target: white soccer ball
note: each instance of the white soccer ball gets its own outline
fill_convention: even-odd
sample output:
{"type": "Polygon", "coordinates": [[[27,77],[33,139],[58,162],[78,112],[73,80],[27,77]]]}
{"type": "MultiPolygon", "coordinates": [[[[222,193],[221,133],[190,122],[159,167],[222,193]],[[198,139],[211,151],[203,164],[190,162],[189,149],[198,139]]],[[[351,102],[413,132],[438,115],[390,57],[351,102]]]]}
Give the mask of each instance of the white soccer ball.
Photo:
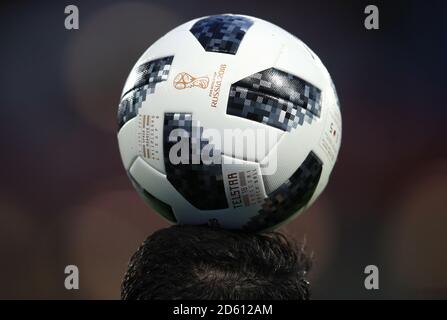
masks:
{"type": "Polygon", "coordinates": [[[136,190],[157,212],[172,223],[185,224],[210,224],[232,229],[255,231],[271,230],[293,218],[314,202],[324,189],[336,160],[341,140],[341,118],[339,102],[331,77],[319,58],[299,39],[275,25],[254,17],[228,14],[205,17],[190,21],[172,30],[147,49],[130,72],[122,93],[118,114],[118,142],[124,166],[136,190]]]}

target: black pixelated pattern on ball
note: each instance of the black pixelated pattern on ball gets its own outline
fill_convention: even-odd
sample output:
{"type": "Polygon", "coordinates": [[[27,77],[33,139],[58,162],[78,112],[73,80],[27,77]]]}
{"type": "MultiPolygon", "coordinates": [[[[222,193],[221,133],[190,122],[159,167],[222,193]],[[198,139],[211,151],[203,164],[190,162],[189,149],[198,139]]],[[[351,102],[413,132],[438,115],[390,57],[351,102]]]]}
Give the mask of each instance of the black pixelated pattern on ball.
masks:
{"type": "Polygon", "coordinates": [[[253,21],[245,17],[234,15],[215,15],[200,20],[195,23],[189,31],[195,36],[206,51],[217,52],[231,54],[236,54],[240,44],[247,31],[253,23],[253,21]]]}
{"type": "Polygon", "coordinates": [[[321,160],[317,157],[315,153],[311,151],[302,164],[293,174],[289,179],[274,191],[270,193],[264,202],[258,215],[254,216],[243,228],[252,231],[257,231],[270,228],[286,220],[306,205],[309,201],[314,193],[320,179],[323,165],[321,160]]]}
{"type": "Polygon", "coordinates": [[[169,56],[158,59],[149,61],[138,66],[133,72],[135,75],[135,80],[131,88],[123,94],[123,98],[118,108],[118,130],[128,121],[136,116],[140,107],[141,107],[143,101],[145,101],[148,95],[155,93],[155,89],[157,84],[168,79],[169,73],[173,58],[173,56],[169,56]]]}
{"type": "MultiPolygon", "coordinates": [[[[200,156],[201,152],[205,146],[213,149],[208,140],[202,138],[203,128],[199,126],[192,119],[192,113],[165,113],[164,122],[163,137],[164,161],[167,178],[177,191],[191,204],[195,207],[201,210],[215,210],[228,208],[223,179],[221,162],[213,164],[204,164],[200,156]],[[169,136],[174,129],[183,129],[182,133],[182,137],[189,137],[188,146],[188,163],[173,164],[169,157],[169,153],[172,147],[182,139],[176,131],[174,136],[177,137],[175,141],[169,141],[169,136]]],[[[213,152],[219,152],[220,157],[220,151],[214,149],[213,152]]]]}
{"type": "Polygon", "coordinates": [[[227,114],[233,115],[266,124],[285,131],[290,131],[305,122],[311,124],[315,117],[320,117],[321,113],[321,90],[315,86],[300,78],[289,73],[274,68],[270,68],[247,77],[231,85],[227,109],[227,114]]]}

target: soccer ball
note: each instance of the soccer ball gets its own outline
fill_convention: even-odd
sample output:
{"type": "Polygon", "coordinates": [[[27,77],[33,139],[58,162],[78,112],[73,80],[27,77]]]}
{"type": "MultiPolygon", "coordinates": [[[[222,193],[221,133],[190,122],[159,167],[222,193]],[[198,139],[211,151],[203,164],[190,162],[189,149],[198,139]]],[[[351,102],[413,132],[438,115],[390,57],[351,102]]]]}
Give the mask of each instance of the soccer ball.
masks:
{"type": "Polygon", "coordinates": [[[337,157],[341,139],[341,115],[337,94],[329,73],[315,53],[296,37],[269,22],[250,16],[226,14],[205,17],[190,21],[170,31],[146,50],[131,71],[125,84],[118,110],[118,143],[125,169],[136,190],[149,205],[169,222],[181,224],[205,224],[249,231],[272,230],[296,216],[313,203],[325,187],[337,157]]]}

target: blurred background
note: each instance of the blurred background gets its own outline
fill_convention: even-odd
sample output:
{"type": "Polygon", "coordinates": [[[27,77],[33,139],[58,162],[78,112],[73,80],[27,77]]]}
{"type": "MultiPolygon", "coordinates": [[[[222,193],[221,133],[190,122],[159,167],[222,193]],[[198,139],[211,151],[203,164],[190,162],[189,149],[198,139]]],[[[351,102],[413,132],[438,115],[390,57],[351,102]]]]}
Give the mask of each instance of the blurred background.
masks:
{"type": "Polygon", "coordinates": [[[319,55],[334,79],[342,106],[343,138],[340,154],[327,189],[311,208],[282,230],[300,241],[306,236],[308,247],[315,253],[315,266],[312,276],[314,299],[447,298],[447,168],[446,109],[447,5],[444,1],[262,1],[244,1],[152,0],[148,1],[38,1],[2,2],[0,14],[0,86],[1,94],[0,123],[0,299],[30,298],[93,299],[119,298],[120,283],[131,255],[147,235],[168,225],[147,207],[133,189],[122,166],[116,139],[116,112],[122,87],[130,69],[147,47],[169,30],[195,17],[221,13],[238,13],[256,16],[277,24],[300,38],[319,55]],[[71,263],[80,268],[80,290],[68,291],[64,288],[64,267],[71,263]],[[380,30],[369,31],[364,28],[364,8],[369,4],[378,5],[380,12],[380,30]],[[380,290],[367,291],[364,286],[364,268],[372,263],[380,269],[380,290]],[[78,5],[80,13],[80,29],[68,31],[64,27],[64,7],[70,4],[78,5]]]}

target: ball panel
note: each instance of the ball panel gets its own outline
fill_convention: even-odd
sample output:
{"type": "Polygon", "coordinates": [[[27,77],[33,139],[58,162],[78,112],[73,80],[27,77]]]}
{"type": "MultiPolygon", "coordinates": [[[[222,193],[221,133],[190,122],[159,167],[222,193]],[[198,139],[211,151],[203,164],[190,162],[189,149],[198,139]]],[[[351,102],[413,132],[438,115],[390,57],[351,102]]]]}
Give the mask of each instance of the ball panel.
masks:
{"type": "Polygon", "coordinates": [[[207,140],[202,137],[203,128],[194,123],[192,119],[192,114],[188,113],[165,113],[164,120],[163,139],[164,159],[167,178],[179,193],[183,196],[195,207],[202,210],[214,210],[228,208],[228,204],[225,195],[222,173],[222,167],[220,163],[215,163],[204,165],[202,157],[202,151],[206,146],[211,150],[209,154],[212,158],[217,153],[216,157],[220,157],[220,150],[214,150],[207,140]],[[185,149],[178,150],[182,158],[180,163],[174,165],[170,152],[172,152],[174,145],[178,145],[186,140],[185,149]],[[175,141],[171,141],[170,134],[180,128],[187,137],[175,137],[175,141]],[[186,160],[182,157],[186,155],[186,160]]]}
{"type": "Polygon", "coordinates": [[[256,162],[260,163],[267,156],[280,140],[284,132],[280,130],[248,119],[228,115],[221,120],[223,123],[219,125],[224,128],[219,131],[224,132],[229,129],[233,134],[226,136],[225,141],[222,137],[222,154],[238,159],[256,162]],[[254,144],[256,149],[252,149],[254,144]]]}
{"type": "MultiPolygon", "coordinates": [[[[261,161],[263,167],[265,167],[264,163],[271,161],[274,156],[281,161],[276,172],[272,174],[264,174],[264,180],[267,192],[272,192],[288,179],[311,151],[317,154],[323,162],[327,168],[323,169],[321,181],[327,181],[326,173],[331,171],[332,167],[329,163],[326,163],[326,157],[321,155],[318,145],[327,122],[328,115],[332,106],[330,93],[331,89],[331,80],[329,74],[316,55],[312,56],[300,40],[288,33],[284,33],[287,39],[287,43],[284,47],[275,64],[275,68],[284,70],[315,86],[321,90],[320,98],[321,100],[320,118],[314,117],[314,121],[310,124],[305,121],[302,125],[291,131],[284,134],[279,142],[266,158],[261,161]]],[[[320,189],[318,188],[313,199],[317,197],[320,189]]]]}
{"type": "Polygon", "coordinates": [[[140,196],[146,203],[163,217],[171,223],[176,223],[177,221],[171,206],[155,197],[145,189],[134,179],[130,173],[128,173],[129,179],[131,180],[132,184],[137,191],[140,196]]]}
{"type": "MultiPolygon", "coordinates": [[[[128,79],[126,86],[129,87],[128,91],[130,91],[141,87],[145,85],[154,84],[163,81],[167,80],[174,56],[169,56],[145,62],[135,68],[132,72],[128,79]]],[[[128,92],[126,92],[122,95],[124,95],[128,92]]]]}
{"type": "Polygon", "coordinates": [[[325,123],[324,118],[315,118],[311,124],[305,122],[300,126],[289,132],[285,132],[278,143],[274,146],[266,157],[260,161],[265,187],[268,193],[272,192],[290,178],[318,143],[325,123]],[[276,171],[269,170],[276,161],[276,171]]]}
{"type": "Polygon", "coordinates": [[[288,220],[293,216],[307,204],[313,195],[319,181],[321,175],[323,164],[321,160],[311,151],[304,161],[288,180],[286,181],[274,191],[270,193],[263,203],[258,215],[252,217],[248,223],[243,226],[244,230],[256,231],[270,229],[283,222],[288,220]]]}
{"type": "Polygon", "coordinates": [[[191,32],[197,39],[205,50],[207,51],[231,54],[236,54],[240,44],[243,39],[245,34],[254,22],[246,17],[235,15],[216,15],[214,16],[210,16],[199,20],[194,24],[190,30],[191,32]]]}
{"type": "MultiPolygon", "coordinates": [[[[250,199],[242,206],[231,206],[231,208],[215,210],[200,210],[191,205],[173,186],[168,180],[166,175],[162,174],[153,168],[142,159],[138,157],[131,166],[129,173],[142,189],[149,191],[151,195],[160,201],[169,204],[172,208],[175,218],[179,224],[207,224],[218,225],[224,228],[237,229],[249,221],[250,218],[258,214],[261,206],[259,198],[265,199],[266,195],[263,189],[262,180],[259,167],[259,164],[236,159],[228,159],[222,163],[222,171],[229,174],[234,173],[245,172],[245,186],[247,190],[241,191],[243,195],[247,195],[250,199]],[[259,187],[259,191],[255,189],[259,187]]],[[[230,186],[233,180],[232,176],[225,178],[226,189],[230,197],[230,186]]],[[[209,189],[202,194],[202,197],[207,197],[209,189]]],[[[227,192],[224,192],[225,197],[227,192]]]]}
{"type": "MultiPolygon", "coordinates": [[[[238,229],[243,225],[248,222],[250,218],[258,214],[262,203],[266,196],[261,175],[260,167],[258,163],[236,159],[226,156],[222,156],[222,171],[225,188],[224,193],[228,199],[229,208],[217,210],[200,210],[180,204],[181,206],[174,206],[174,210],[179,224],[207,224],[232,229],[238,229]]],[[[210,190],[207,190],[201,195],[206,198],[210,190]]]]}
{"type": "Polygon", "coordinates": [[[138,113],[139,108],[141,108],[143,102],[147,99],[148,95],[154,94],[157,84],[168,79],[170,67],[174,56],[169,56],[158,59],[149,61],[142,64],[137,67],[131,72],[125,85],[128,89],[124,92],[122,100],[119,105],[118,110],[118,128],[122,127],[124,123],[135,117],[138,113]]]}
{"type": "Polygon", "coordinates": [[[269,125],[288,132],[307,121],[310,125],[314,117],[320,117],[321,109],[321,90],[309,83],[289,73],[273,68],[258,72],[235,83],[231,86],[227,108],[227,113],[235,116],[242,117],[269,125]]]}
{"type": "Polygon", "coordinates": [[[325,91],[325,99],[326,103],[325,106],[327,110],[325,117],[325,122],[323,126],[321,135],[317,144],[315,145],[313,150],[324,163],[323,171],[321,177],[321,178],[314,195],[309,202],[309,206],[313,203],[326,186],[333,168],[336,162],[341,143],[342,133],[342,120],[338,98],[336,94],[335,87],[332,87],[325,91]]]}
{"type": "Polygon", "coordinates": [[[222,156],[222,169],[226,196],[229,207],[234,209],[252,207],[260,209],[260,206],[267,196],[264,187],[259,163],[242,160],[226,156],[222,156]]]}
{"type": "Polygon", "coordinates": [[[136,119],[137,123],[137,129],[136,138],[138,145],[138,155],[155,169],[162,173],[165,173],[163,150],[163,130],[164,116],[157,112],[159,108],[153,108],[149,105],[141,108],[136,119]]]}
{"type": "Polygon", "coordinates": [[[119,131],[117,135],[118,139],[118,144],[122,161],[124,166],[125,170],[129,170],[130,166],[135,160],[138,155],[139,146],[136,138],[137,126],[137,120],[138,119],[134,118],[124,124],[119,131]]]}
{"type": "MultiPolygon", "coordinates": [[[[283,47],[273,67],[277,69],[285,71],[294,75],[318,88],[323,92],[330,84],[330,76],[325,67],[320,62],[318,56],[311,57],[308,51],[296,38],[295,41],[288,41],[283,47]]],[[[289,34],[287,36],[293,39],[294,37],[289,34]]],[[[324,99],[321,104],[324,106],[324,99]]]]}
{"type": "Polygon", "coordinates": [[[188,203],[175,189],[167,179],[166,175],[161,173],[152,167],[145,161],[138,156],[129,168],[128,173],[141,189],[148,191],[152,196],[160,201],[169,205],[172,209],[176,220],[179,221],[177,214],[177,210],[188,210],[187,212],[193,213],[197,210],[188,203]]]}

